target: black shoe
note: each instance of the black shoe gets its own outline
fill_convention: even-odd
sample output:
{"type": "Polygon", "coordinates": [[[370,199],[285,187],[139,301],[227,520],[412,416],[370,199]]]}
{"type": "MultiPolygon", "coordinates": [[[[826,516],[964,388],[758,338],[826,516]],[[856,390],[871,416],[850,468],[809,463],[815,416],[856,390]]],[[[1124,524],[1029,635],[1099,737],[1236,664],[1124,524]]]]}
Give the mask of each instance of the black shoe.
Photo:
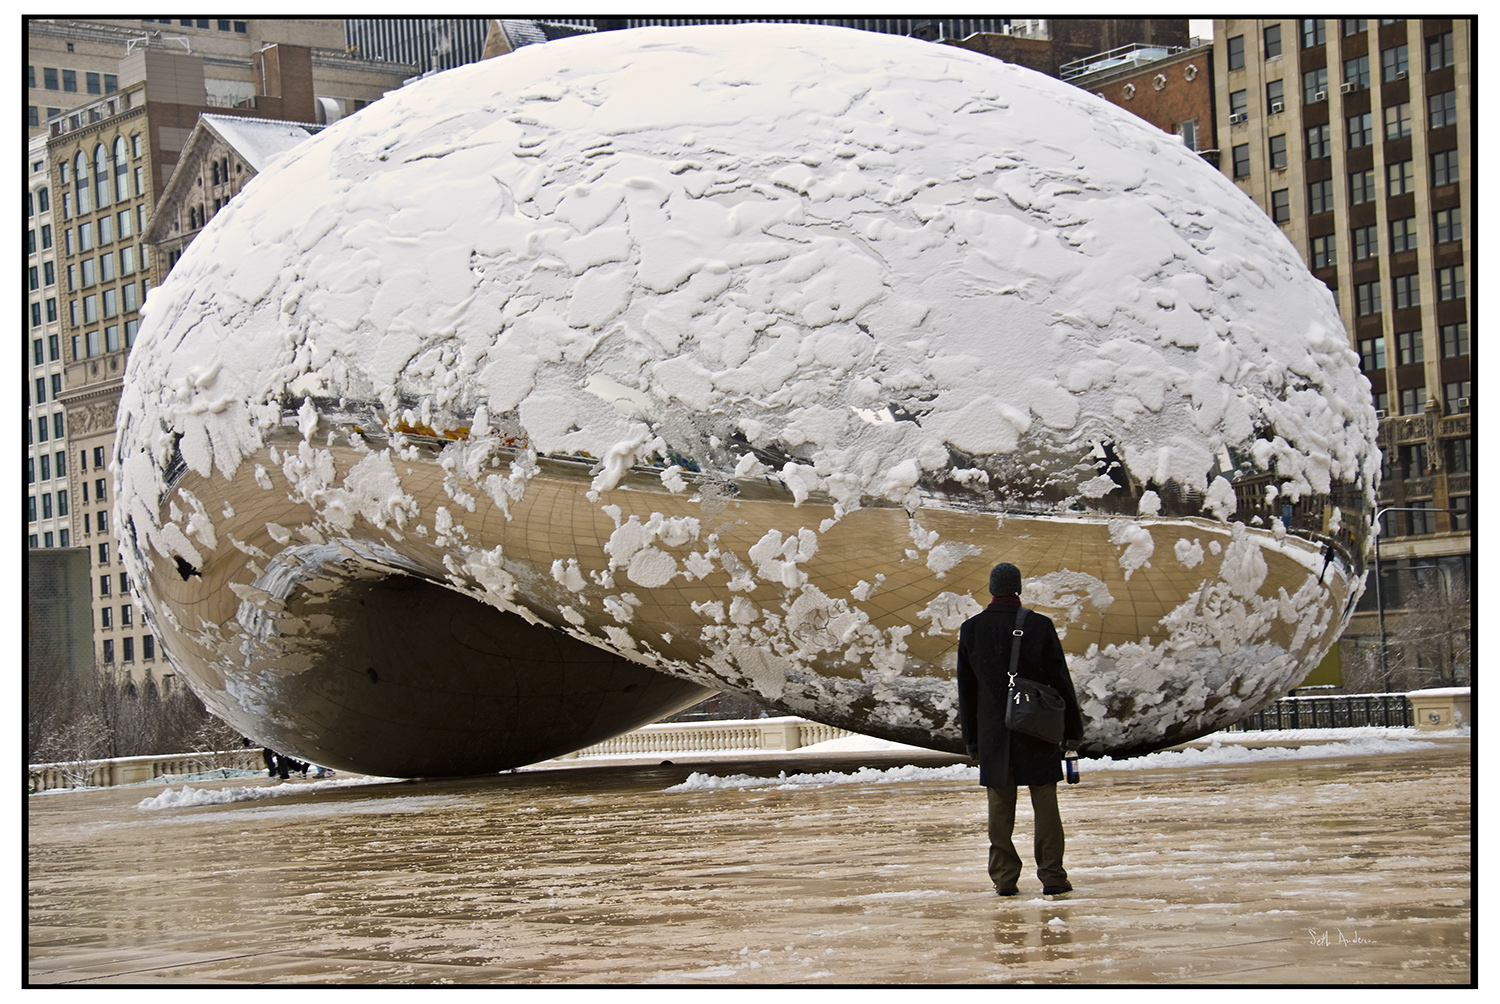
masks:
{"type": "Polygon", "coordinates": [[[1043,886],[1042,893],[1045,896],[1063,895],[1074,890],[1069,882],[1062,883],[1064,884],[1043,886]]]}
{"type": "Polygon", "coordinates": [[[1019,893],[1017,887],[1010,887],[1002,888],[996,885],[995,890],[997,894],[1002,897],[1010,897],[1015,896],[1019,893]]]}

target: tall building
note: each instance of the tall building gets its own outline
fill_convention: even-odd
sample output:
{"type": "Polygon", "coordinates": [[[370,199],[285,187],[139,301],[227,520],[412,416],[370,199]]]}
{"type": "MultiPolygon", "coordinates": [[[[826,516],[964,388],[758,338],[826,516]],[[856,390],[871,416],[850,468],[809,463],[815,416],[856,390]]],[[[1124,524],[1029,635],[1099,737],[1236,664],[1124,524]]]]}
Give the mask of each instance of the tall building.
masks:
{"type": "Polygon", "coordinates": [[[49,159],[44,137],[33,137],[28,144],[26,201],[27,343],[23,353],[27,362],[25,431],[28,547],[72,547],[72,518],[65,406],[60,399],[64,390],[63,332],[60,320],[58,270],[60,234],[54,215],[54,188],[50,180],[49,159]]]}
{"type": "MultiPolygon", "coordinates": [[[[35,267],[38,280],[29,291],[27,353],[32,373],[27,385],[28,544],[37,548],[75,546],[87,551],[96,660],[133,672],[153,667],[162,653],[139,618],[111,523],[115,418],[127,357],[140,323],[140,306],[167,270],[143,239],[157,202],[202,114],[231,109],[238,118],[326,123],[358,110],[414,74],[415,67],[350,58],[343,50],[341,21],[193,21],[179,24],[137,19],[92,22],[37,20],[28,25],[28,121],[34,101],[49,111],[29,143],[28,169],[28,282],[35,267]],[[276,40],[300,28],[328,50],[276,40]]],[[[221,183],[195,204],[192,220],[200,227],[238,187],[221,183]]]]}
{"type": "Polygon", "coordinates": [[[345,43],[350,54],[369,58],[415,65],[420,73],[440,71],[478,61],[482,56],[486,36],[491,24],[491,18],[384,18],[353,18],[345,20],[345,43]]]}
{"type": "Polygon", "coordinates": [[[1313,270],[1332,290],[1375,399],[1385,471],[1379,496],[1381,576],[1372,582],[1343,641],[1346,676],[1378,667],[1380,680],[1389,684],[1395,666],[1424,666],[1444,682],[1469,675],[1468,634],[1444,629],[1448,641],[1436,647],[1424,643],[1422,623],[1467,621],[1472,577],[1473,370],[1468,289],[1472,273],[1473,150],[1472,23],[1462,19],[1282,19],[1215,21],[1218,140],[1222,169],[1279,224],[1313,270]]]}

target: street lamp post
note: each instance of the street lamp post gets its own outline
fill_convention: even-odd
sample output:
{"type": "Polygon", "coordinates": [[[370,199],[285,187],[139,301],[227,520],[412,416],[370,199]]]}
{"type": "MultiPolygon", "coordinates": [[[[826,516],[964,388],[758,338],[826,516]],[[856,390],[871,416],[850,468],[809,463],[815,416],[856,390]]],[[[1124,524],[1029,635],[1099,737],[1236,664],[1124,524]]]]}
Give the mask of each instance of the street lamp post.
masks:
{"type": "Polygon", "coordinates": [[[1381,518],[1385,513],[1393,511],[1420,512],[1463,512],[1464,510],[1452,508],[1440,509],[1417,507],[1404,507],[1390,506],[1377,510],[1374,517],[1376,592],[1379,639],[1379,650],[1382,690],[1388,690],[1389,686],[1386,645],[1386,636],[1382,584],[1380,547],[1381,535],[1381,518]]]}

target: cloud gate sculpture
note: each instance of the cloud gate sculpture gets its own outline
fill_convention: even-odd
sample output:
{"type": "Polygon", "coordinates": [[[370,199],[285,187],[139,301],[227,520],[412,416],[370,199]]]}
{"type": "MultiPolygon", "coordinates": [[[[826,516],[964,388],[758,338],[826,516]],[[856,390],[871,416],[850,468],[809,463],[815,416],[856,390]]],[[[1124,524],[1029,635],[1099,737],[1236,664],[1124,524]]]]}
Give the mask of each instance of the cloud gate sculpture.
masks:
{"type": "Polygon", "coordinates": [[[1008,559],[1027,574],[1025,601],[1058,622],[1087,722],[1086,751],[1127,756],[1221,729],[1297,684],[1337,640],[1363,587],[1365,541],[1378,466],[1371,399],[1331,297],[1272,223],[1225,178],[1172,137],[1090,95],[1039,74],[953,47],[827,27],[738,26],[620,31],[549,43],[421,80],[327,129],[270,166],[214,218],[147,302],[120,409],[116,515],[129,569],[165,651],[213,711],[256,740],[322,764],[402,777],[494,771],[576,750],[727,689],[802,716],[893,740],[960,752],[954,677],[957,626],[985,602],[988,567],[1008,559]]]}

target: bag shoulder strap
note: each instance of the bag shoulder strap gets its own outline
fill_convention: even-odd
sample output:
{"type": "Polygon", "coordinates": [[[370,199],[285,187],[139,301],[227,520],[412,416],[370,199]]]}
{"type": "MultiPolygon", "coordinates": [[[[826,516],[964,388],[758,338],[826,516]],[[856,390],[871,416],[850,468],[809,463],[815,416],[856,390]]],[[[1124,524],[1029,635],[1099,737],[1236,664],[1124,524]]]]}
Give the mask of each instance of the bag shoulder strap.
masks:
{"type": "Polygon", "coordinates": [[[1030,611],[1022,605],[1018,610],[1014,628],[1012,633],[1013,637],[1010,654],[1009,669],[1009,676],[1013,682],[1018,670],[1018,666],[1020,643],[1023,633],[1022,625],[1030,611]]]}

